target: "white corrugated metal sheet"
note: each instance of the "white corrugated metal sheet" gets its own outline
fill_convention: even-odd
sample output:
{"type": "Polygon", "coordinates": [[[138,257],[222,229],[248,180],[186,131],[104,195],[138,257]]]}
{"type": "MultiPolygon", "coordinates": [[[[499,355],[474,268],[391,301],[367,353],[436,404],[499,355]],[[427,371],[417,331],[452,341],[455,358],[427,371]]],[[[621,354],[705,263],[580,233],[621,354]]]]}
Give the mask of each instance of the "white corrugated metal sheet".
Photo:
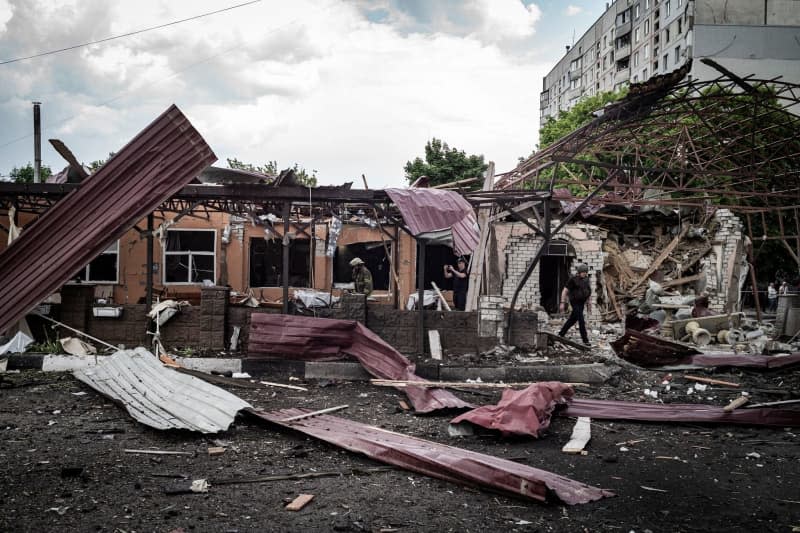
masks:
{"type": "Polygon", "coordinates": [[[123,350],[107,357],[102,357],[96,366],[75,371],[75,377],[110,398],[123,404],[131,416],[140,422],[157,429],[186,429],[208,433],[215,433],[227,429],[239,411],[250,406],[247,402],[224,390],[195,377],[179,373],[162,365],[158,359],[144,348],[139,347],[134,350],[123,350]]]}

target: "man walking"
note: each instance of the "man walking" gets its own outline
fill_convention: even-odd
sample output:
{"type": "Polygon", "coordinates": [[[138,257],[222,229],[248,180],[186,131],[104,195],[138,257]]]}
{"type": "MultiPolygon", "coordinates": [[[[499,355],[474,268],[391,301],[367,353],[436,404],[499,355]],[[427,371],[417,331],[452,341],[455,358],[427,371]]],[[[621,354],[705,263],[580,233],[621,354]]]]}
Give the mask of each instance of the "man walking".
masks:
{"type": "Polygon", "coordinates": [[[571,307],[571,314],[559,332],[559,336],[563,337],[572,326],[577,322],[579,326],[579,330],[583,343],[588,346],[589,341],[585,323],[584,312],[584,308],[591,313],[591,289],[588,277],[588,266],[580,263],[577,267],[577,275],[572,276],[567,282],[562,292],[561,297],[560,309],[562,313],[566,311],[566,304],[568,300],[571,307]]]}

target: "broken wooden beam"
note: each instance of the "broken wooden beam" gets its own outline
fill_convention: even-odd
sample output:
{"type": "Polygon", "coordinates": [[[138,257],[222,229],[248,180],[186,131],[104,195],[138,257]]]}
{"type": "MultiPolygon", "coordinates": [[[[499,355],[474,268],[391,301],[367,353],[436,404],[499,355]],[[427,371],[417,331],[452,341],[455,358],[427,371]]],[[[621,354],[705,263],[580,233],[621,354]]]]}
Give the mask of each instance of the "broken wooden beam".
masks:
{"type": "Polygon", "coordinates": [[[709,378],[691,375],[684,375],[683,377],[688,380],[709,384],[730,387],[739,388],[741,385],[737,383],[709,378]]]}
{"type": "Polygon", "coordinates": [[[298,511],[305,507],[309,503],[314,499],[314,495],[310,494],[301,494],[292,501],[284,508],[289,511],[298,511]]]}
{"type": "Polygon", "coordinates": [[[349,408],[349,404],[346,404],[333,407],[310,412],[299,415],[285,419],[281,420],[282,423],[290,422],[304,419],[320,415],[338,411],[349,408]]]}
{"type": "Polygon", "coordinates": [[[749,400],[749,396],[742,395],[732,400],[728,405],[727,405],[722,409],[726,412],[731,412],[747,403],[749,400]]]}

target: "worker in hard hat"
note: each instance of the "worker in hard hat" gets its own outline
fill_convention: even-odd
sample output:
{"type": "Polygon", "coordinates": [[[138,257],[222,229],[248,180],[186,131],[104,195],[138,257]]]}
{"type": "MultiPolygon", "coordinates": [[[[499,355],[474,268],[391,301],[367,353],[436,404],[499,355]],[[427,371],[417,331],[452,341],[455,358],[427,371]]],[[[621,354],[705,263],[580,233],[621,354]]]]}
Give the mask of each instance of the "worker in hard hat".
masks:
{"type": "Polygon", "coordinates": [[[354,283],[356,293],[361,293],[368,297],[373,292],[373,279],[370,271],[365,267],[364,261],[357,257],[350,261],[350,265],[352,268],[352,279],[354,283]]]}
{"type": "Polygon", "coordinates": [[[568,301],[572,309],[570,315],[558,334],[563,337],[572,326],[577,322],[579,326],[579,330],[583,343],[588,346],[589,342],[584,315],[584,309],[591,313],[591,290],[590,281],[588,277],[589,267],[585,264],[579,264],[576,269],[577,273],[568,280],[562,291],[560,307],[561,313],[565,312],[568,301]]]}

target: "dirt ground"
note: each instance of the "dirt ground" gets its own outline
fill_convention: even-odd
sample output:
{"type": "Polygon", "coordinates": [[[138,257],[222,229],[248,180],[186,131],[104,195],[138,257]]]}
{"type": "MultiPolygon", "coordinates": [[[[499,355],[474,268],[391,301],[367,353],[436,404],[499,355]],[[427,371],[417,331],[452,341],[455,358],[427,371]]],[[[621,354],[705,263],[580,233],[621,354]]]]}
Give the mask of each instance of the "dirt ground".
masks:
{"type": "MultiPolygon", "coordinates": [[[[546,435],[537,440],[484,434],[468,437],[449,437],[447,427],[450,416],[414,416],[399,407],[404,395],[394,389],[349,382],[308,382],[308,392],[265,387],[260,389],[226,388],[260,408],[304,407],[314,409],[350,404],[338,415],[395,431],[485,453],[551,471],[616,492],[616,497],[573,507],[558,503],[539,504],[459,486],[398,469],[371,470],[382,464],[327,444],[240,416],[228,432],[216,436],[153,430],[133,421],[123,410],[67,374],[28,371],[6,376],[0,387],[0,454],[3,458],[1,531],[218,532],[271,531],[555,531],[559,532],[796,531],[800,528],[800,428],[770,428],[642,423],[594,420],[586,455],[565,455],[560,450],[569,438],[574,420],[556,417],[546,435]],[[247,477],[332,471],[336,476],[243,484],[221,484],[225,480],[247,477]],[[171,489],[187,487],[194,478],[210,480],[208,493],[168,494],[171,489]],[[286,511],[284,505],[300,494],[314,494],[314,500],[299,512],[286,511]],[[189,452],[182,455],[148,455],[125,453],[125,448],[189,452]],[[222,455],[208,455],[209,446],[225,445],[222,455]]],[[[739,392],[715,387],[687,394],[690,383],[675,377],[668,393],[660,384],[665,373],[625,369],[607,385],[578,389],[577,396],[656,402],[705,402],[722,406],[739,392]],[[643,388],[658,389],[659,399],[643,396],[643,388]]],[[[724,372],[713,376],[741,382],[753,391],[754,401],[773,401],[800,395],[800,371],[724,372]]],[[[459,396],[478,404],[495,403],[500,394],[458,392],[459,396]]]]}

